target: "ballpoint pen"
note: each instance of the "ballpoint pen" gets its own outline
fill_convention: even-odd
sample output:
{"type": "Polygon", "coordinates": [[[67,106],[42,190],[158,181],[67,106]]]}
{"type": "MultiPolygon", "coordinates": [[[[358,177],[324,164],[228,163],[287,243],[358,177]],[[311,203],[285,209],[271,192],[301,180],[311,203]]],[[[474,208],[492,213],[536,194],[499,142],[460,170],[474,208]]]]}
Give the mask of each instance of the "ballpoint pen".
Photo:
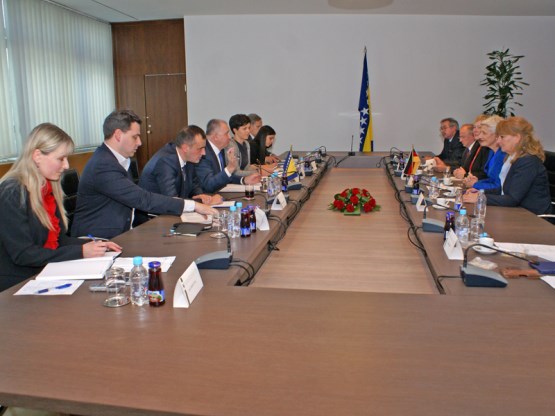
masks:
{"type": "Polygon", "coordinates": [[[93,236],[90,234],[89,233],[87,237],[91,239],[93,242],[97,242],[97,239],[93,236]]]}
{"type": "Polygon", "coordinates": [[[46,288],[39,290],[35,293],[40,294],[46,293],[52,290],[58,290],[68,288],[72,286],[72,283],[67,283],[65,284],[50,288],[46,288]]]}

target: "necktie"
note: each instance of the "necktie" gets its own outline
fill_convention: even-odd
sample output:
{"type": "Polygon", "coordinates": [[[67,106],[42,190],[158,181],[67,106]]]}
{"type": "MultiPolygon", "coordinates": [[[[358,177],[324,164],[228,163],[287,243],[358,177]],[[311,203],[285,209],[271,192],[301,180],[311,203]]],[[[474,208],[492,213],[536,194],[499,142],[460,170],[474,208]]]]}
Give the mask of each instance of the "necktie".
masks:
{"type": "Polygon", "coordinates": [[[468,158],[470,153],[468,148],[466,148],[463,154],[462,159],[463,164],[465,164],[465,162],[466,162],[468,158]]]}
{"type": "Polygon", "coordinates": [[[186,181],[186,164],[182,166],[182,172],[183,180],[186,181]]]}
{"type": "Polygon", "coordinates": [[[222,148],[219,153],[219,157],[221,169],[221,171],[223,171],[225,167],[225,164],[224,151],[222,148]]]}

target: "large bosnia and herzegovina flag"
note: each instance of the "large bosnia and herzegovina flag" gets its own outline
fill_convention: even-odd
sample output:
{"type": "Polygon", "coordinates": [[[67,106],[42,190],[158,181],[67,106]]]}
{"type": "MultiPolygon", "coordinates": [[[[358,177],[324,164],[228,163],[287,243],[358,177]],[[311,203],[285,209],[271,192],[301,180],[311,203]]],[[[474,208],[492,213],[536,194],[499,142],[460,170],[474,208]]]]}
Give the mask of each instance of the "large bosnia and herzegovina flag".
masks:
{"type": "Polygon", "coordinates": [[[368,152],[373,151],[373,134],[369,82],[367,62],[367,51],[365,46],[364,53],[363,69],[358,111],[359,109],[360,129],[360,140],[359,151],[364,152],[368,152]]]}

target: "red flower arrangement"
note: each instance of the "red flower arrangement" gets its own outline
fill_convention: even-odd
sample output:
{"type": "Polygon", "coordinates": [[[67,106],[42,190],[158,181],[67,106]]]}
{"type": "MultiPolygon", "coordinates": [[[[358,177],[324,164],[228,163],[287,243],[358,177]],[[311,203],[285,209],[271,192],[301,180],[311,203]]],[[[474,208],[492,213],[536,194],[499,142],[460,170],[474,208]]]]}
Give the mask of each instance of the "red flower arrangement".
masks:
{"type": "Polygon", "coordinates": [[[339,193],[334,196],[334,201],[329,204],[329,209],[339,211],[345,213],[345,215],[360,215],[361,212],[367,212],[379,211],[381,207],[377,205],[376,201],[369,192],[369,190],[357,188],[348,188],[339,193]]]}

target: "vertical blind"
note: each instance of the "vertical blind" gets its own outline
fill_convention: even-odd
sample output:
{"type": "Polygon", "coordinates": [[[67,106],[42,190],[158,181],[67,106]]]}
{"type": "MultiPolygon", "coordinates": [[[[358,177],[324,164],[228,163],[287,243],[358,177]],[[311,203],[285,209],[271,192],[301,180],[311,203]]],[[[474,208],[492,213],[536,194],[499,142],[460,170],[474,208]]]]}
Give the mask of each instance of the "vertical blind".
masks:
{"type": "MultiPolygon", "coordinates": [[[[12,140],[6,139],[10,135],[0,137],[0,158],[13,157],[18,154],[25,139],[34,126],[43,122],[51,122],[65,130],[73,139],[77,148],[92,147],[102,142],[102,121],[114,106],[114,80],[112,60],[111,30],[109,25],[86,17],[41,0],[3,0],[5,37],[3,41],[2,72],[4,98],[1,104],[0,116],[8,119],[6,123],[12,130],[12,140]]],[[[2,132],[5,124],[2,117],[2,132]]]]}

